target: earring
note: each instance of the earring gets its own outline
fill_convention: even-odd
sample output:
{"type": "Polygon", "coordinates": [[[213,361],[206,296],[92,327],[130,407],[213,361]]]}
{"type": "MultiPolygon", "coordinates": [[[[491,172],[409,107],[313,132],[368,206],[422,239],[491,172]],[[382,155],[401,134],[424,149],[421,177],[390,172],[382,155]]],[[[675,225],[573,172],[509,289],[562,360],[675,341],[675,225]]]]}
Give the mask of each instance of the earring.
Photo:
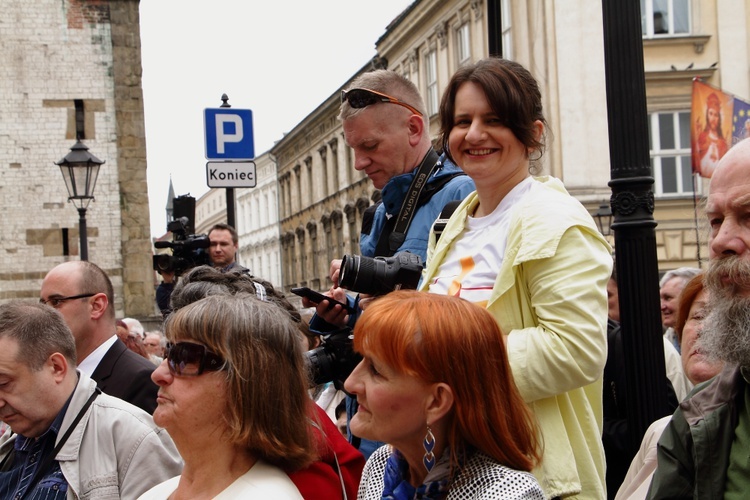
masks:
{"type": "Polygon", "coordinates": [[[429,473],[435,464],[435,456],[433,452],[435,445],[435,438],[428,424],[427,426],[427,431],[425,436],[423,440],[423,445],[425,452],[423,459],[423,463],[428,473],[429,473]]]}

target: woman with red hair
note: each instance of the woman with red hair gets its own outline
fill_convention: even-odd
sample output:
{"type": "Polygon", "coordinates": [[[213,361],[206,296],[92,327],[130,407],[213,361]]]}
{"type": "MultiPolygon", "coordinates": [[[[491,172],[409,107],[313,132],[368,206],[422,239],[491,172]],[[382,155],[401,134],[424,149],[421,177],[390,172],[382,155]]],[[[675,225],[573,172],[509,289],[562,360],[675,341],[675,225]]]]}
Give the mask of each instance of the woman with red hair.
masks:
{"type": "Polygon", "coordinates": [[[501,332],[492,315],[482,308],[460,298],[404,290],[394,292],[375,300],[358,320],[354,332],[354,349],[364,357],[345,383],[346,390],[358,397],[359,409],[350,422],[351,433],[364,438],[388,443],[370,457],[363,472],[358,499],[463,498],[544,499],[541,488],[530,471],[536,464],[541,453],[534,418],[522,399],[513,381],[501,332]]]}

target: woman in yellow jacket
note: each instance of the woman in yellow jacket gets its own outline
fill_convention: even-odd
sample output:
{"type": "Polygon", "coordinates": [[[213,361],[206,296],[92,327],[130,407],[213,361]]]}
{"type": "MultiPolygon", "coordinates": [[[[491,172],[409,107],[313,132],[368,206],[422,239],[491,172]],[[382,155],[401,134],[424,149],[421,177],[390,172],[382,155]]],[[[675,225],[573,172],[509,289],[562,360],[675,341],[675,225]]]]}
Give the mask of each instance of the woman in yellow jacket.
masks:
{"type": "Polygon", "coordinates": [[[534,411],[541,431],[544,449],[541,463],[534,471],[548,498],[562,497],[606,499],[604,455],[601,442],[602,420],[602,393],[601,380],[606,358],[607,281],[612,269],[611,249],[584,207],[566,191],[559,179],[530,176],[530,157],[541,157],[546,122],[542,113],[541,97],[536,81],[523,66],[508,60],[491,58],[460,68],[450,82],[441,102],[441,138],[445,152],[475,181],[476,190],[456,209],[437,243],[432,234],[421,289],[458,296],[486,307],[494,316],[506,336],[510,366],[521,395],[534,411]]]}

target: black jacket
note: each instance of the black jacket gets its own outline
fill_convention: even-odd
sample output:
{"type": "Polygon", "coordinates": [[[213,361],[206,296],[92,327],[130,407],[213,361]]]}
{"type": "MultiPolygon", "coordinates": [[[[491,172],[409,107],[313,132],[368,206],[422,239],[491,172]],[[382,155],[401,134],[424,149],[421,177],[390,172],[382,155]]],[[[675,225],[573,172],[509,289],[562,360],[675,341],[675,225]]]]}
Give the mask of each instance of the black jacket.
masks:
{"type": "Polygon", "coordinates": [[[156,369],[152,362],[130,350],[123,342],[117,339],[104,356],[92,374],[92,378],[103,392],[126,401],[152,414],[157,406],[156,397],[159,388],[151,379],[151,373],[156,369]]]}

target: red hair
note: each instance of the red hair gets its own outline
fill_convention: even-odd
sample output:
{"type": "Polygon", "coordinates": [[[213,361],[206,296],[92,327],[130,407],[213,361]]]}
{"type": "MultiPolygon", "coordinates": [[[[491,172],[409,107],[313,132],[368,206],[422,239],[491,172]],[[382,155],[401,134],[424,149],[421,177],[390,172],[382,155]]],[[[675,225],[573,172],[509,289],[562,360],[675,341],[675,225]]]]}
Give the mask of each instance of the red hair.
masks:
{"type": "Polygon", "coordinates": [[[697,296],[704,288],[703,272],[701,272],[688,281],[683,288],[679,296],[677,307],[674,329],[677,335],[680,344],[682,340],[682,332],[689,317],[690,309],[697,296]]]}
{"type": "Polygon", "coordinates": [[[445,383],[453,390],[454,404],[448,415],[448,444],[451,449],[451,465],[456,466],[461,455],[473,447],[504,465],[519,470],[530,471],[540,458],[540,446],[535,420],[519,393],[512,377],[502,332],[492,315],[484,309],[460,298],[406,290],[390,293],[374,301],[357,322],[354,332],[354,349],[364,355],[373,355],[400,373],[412,376],[426,383],[445,383]]]}

